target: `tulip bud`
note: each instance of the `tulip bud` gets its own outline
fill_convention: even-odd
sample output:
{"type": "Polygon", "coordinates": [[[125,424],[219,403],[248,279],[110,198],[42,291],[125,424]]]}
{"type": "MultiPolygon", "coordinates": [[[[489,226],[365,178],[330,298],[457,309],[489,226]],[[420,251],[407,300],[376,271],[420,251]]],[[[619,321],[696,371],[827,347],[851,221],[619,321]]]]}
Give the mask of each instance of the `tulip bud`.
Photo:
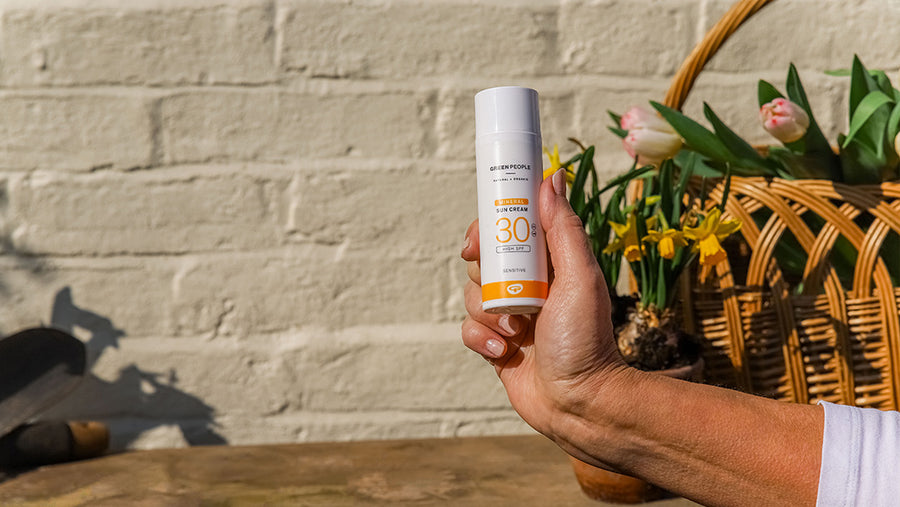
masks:
{"type": "Polygon", "coordinates": [[[895,137],[894,141],[894,145],[895,151],[899,156],[900,154],[900,133],[898,133],[895,137]]]}
{"type": "Polygon", "coordinates": [[[802,107],[784,98],[777,98],[760,107],[760,119],[766,131],[783,143],[788,143],[796,141],[803,137],[806,133],[810,123],[809,116],[802,107]]]}
{"type": "Polygon", "coordinates": [[[663,160],[676,156],[682,145],[682,139],[672,127],[663,119],[656,114],[640,107],[633,107],[621,117],[620,127],[629,132],[623,139],[623,145],[626,151],[632,158],[637,157],[640,164],[645,165],[657,165],[663,160]]]}

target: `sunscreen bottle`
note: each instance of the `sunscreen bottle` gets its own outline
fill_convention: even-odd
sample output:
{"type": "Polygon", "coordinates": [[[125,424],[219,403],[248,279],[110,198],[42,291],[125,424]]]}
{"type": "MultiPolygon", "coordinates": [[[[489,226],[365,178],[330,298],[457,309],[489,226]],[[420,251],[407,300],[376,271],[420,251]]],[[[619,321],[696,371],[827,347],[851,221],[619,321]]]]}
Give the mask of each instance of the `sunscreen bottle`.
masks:
{"type": "Polygon", "coordinates": [[[480,235],[481,273],[483,310],[488,313],[523,314],[537,313],[545,301],[548,290],[546,242],[539,217],[538,196],[543,173],[542,148],[537,91],[522,87],[498,87],[481,91],[475,95],[477,192],[480,235]]]}

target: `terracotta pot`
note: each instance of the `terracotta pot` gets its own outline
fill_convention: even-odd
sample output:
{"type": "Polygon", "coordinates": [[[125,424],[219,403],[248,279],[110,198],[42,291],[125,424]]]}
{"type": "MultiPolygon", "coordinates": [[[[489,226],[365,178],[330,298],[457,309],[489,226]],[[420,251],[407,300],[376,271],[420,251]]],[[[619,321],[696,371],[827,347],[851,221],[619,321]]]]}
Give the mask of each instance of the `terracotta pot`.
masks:
{"type": "MultiPolygon", "coordinates": [[[[674,496],[665,490],[640,479],[626,475],[609,471],[590,465],[570,456],[570,460],[577,480],[583,492],[592,499],[606,502],[628,504],[642,503],[674,496]]],[[[675,378],[697,382],[701,381],[704,363],[702,358],[692,365],[683,367],[660,371],[654,373],[664,375],[675,378]]]]}

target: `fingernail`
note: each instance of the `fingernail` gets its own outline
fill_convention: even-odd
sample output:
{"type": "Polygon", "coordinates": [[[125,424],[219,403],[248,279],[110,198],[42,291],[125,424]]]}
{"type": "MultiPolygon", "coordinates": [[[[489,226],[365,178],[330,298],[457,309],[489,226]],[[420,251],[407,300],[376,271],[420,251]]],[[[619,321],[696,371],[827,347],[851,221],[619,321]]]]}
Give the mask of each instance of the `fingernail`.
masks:
{"type": "Polygon", "coordinates": [[[565,169],[560,169],[555,173],[554,173],[551,180],[554,191],[557,195],[564,196],[566,191],[565,182],[565,169]]]}
{"type": "Polygon", "coordinates": [[[507,336],[515,336],[518,332],[520,328],[520,324],[517,318],[505,314],[500,316],[498,320],[498,325],[503,333],[507,336]]]}
{"type": "Polygon", "coordinates": [[[463,255],[470,245],[470,240],[468,236],[466,236],[464,240],[464,244],[461,251],[461,255],[462,253],[463,255]]]}
{"type": "Polygon", "coordinates": [[[494,358],[499,358],[503,356],[505,352],[505,345],[501,341],[494,339],[490,339],[484,344],[487,350],[489,355],[494,358]]]}

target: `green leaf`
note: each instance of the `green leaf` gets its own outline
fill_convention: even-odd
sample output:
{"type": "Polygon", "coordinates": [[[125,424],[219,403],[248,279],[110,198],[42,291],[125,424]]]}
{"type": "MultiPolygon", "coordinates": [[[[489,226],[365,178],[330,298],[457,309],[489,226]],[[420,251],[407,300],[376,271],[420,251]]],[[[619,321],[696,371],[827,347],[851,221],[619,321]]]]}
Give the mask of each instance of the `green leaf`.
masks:
{"type": "Polygon", "coordinates": [[[845,182],[852,184],[877,184],[881,182],[881,170],[884,166],[886,162],[883,151],[880,155],[873,149],[859,142],[853,142],[840,149],[840,158],[843,169],[843,177],[845,182]]]}
{"type": "Polygon", "coordinates": [[[724,186],[722,194],[722,199],[719,205],[718,205],[721,211],[724,212],[727,201],[728,196],[730,192],[731,180],[731,169],[729,165],[726,173],[724,186]]]}
{"type": "Polygon", "coordinates": [[[579,167],[576,172],[574,181],[572,185],[569,200],[575,212],[583,221],[585,217],[586,201],[585,202],[584,188],[587,176],[592,170],[593,162],[594,147],[590,146],[583,154],[581,158],[579,167]]]}
{"type": "Polygon", "coordinates": [[[596,193],[586,202],[584,212],[584,216],[578,215],[584,222],[587,218],[587,221],[589,221],[591,216],[597,213],[603,213],[597,210],[597,206],[599,205],[601,200],[601,195],[598,193],[596,193]]]}
{"type": "Polygon", "coordinates": [[[623,139],[627,136],[628,132],[629,131],[616,127],[608,127],[608,128],[612,133],[618,137],[623,139]]]}
{"type": "Polygon", "coordinates": [[[785,148],[773,146],[769,148],[769,158],[779,163],[781,167],[780,173],[780,177],[787,179],[830,179],[829,164],[834,155],[830,153],[829,158],[824,160],[816,153],[797,154],[785,148]]]}
{"type": "Polygon", "coordinates": [[[894,105],[887,123],[887,134],[888,140],[894,140],[900,131],[900,101],[894,105]]]}
{"type": "Polygon", "coordinates": [[[729,128],[717,117],[708,104],[704,103],[704,114],[713,126],[715,133],[729,151],[737,157],[737,161],[736,165],[743,168],[752,169],[757,169],[756,174],[744,174],[747,175],[774,175],[770,164],[765,161],[753,147],[741,138],[729,128]]]}
{"type": "MultiPolygon", "coordinates": [[[[875,91],[866,95],[859,103],[850,121],[850,129],[842,144],[844,148],[857,137],[856,136],[877,111],[884,106],[889,104],[893,104],[893,99],[881,91],[875,91]]],[[[884,133],[884,128],[873,128],[873,132],[884,133]]],[[[881,139],[871,140],[880,143],[881,139]]]]}
{"type": "Polygon", "coordinates": [[[572,165],[580,161],[583,155],[583,154],[579,153],[570,158],[570,159],[563,164],[562,163],[563,167],[567,167],[572,165]]]}
{"type": "Polygon", "coordinates": [[[599,194],[598,179],[597,170],[596,172],[596,167],[593,163],[591,166],[591,191],[593,195],[599,194]]]}
{"type": "Polygon", "coordinates": [[[631,263],[633,267],[635,264],[639,265],[639,270],[640,274],[639,281],[639,287],[641,298],[641,304],[646,307],[649,303],[650,291],[648,290],[648,273],[646,260],[644,256],[641,256],[640,260],[636,263],[631,263]]]}
{"type": "Polygon", "coordinates": [[[645,206],[647,199],[651,198],[655,191],[654,185],[655,181],[651,179],[647,179],[644,183],[642,187],[642,196],[641,200],[637,202],[638,207],[642,208],[645,206]]]}
{"type": "MultiPolygon", "coordinates": [[[[609,243],[611,229],[608,220],[607,213],[609,209],[604,210],[599,198],[599,193],[591,199],[592,204],[590,207],[591,215],[588,221],[593,230],[591,236],[595,256],[598,256],[609,243]]],[[[604,269],[604,273],[608,272],[604,269]]]]}
{"type": "Polygon", "coordinates": [[[655,102],[650,103],[686,142],[689,148],[710,158],[717,160],[734,162],[735,158],[717,136],[698,123],[677,111],[655,102]]]}
{"type": "Polygon", "coordinates": [[[667,223],[672,223],[673,201],[673,196],[682,197],[667,190],[673,187],[672,178],[673,168],[674,164],[672,160],[666,160],[660,165],[659,178],[661,190],[661,197],[660,208],[662,211],[663,218],[667,223]]]}
{"type": "Polygon", "coordinates": [[[871,92],[877,90],[877,85],[856,54],[855,54],[851,70],[850,96],[849,101],[849,114],[851,118],[855,115],[855,112],[860,102],[871,92]]]}
{"type": "Polygon", "coordinates": [[[625,195],[626,186],[622,185],[616,189],[607,205],[606,209],[604,213],[608,220],[619,223],[625,223],[621,208],[621,202],[625,195]]]}
{"type": "Polygon", "coordinates": [[[666,263],[664,259],[660,257],[657,262],[658,264],[658,268],[656,280],[657,280],[657,290],[655,303],[657,307],[661,309],[666,307],[667,293],[667,281],[665,266],[666,263]]]}
{"type": "Polygon", "coordinates": [[[656,214],[652,215],[657,218],[660,229],[665,230],[671,228],[671,224],[666,218],[663,212],[658,209],[656,214]]]}
{"type": "Polygon", "coordinates": [[[893,95],[893,87],[891,84],[890,80],[887,76],[884,71],[880,70],[870,70],[870,75],[874,80],[880,90],[884,93],[888,95],[893,95]]]}
{"type": "Polygon", "coordinates": [[[699,162],[694,169],[694,175],[705,178],[715,178],[724,176],[726,170],[727,162],[720,162],[707,159],[698,154],[699,162]]]}
{"type": "Polygon", "coordinates": [[[592,199],[593,203],[588,220],[589,236],[591,240],[593,252],[595,256],[599,256],[609,243],[610,237],[610,228],[606,216],[603,212],[602,206],[599,200],[592,199]]]}
{"type": "Polygon", "coordinates": [[[620,126],[621,124],[621,116],[609,110],[607,110],[607,112],[611,119],[612,119],[616,126],[620,126]]]}
{"type": "Polygon", "coordinates": [[[802,107],[809,113],[811,110],[805,91],[796,68],[793,64],[790,64],[786,82],[786,87],[789,99],[802,107]]]}
{"type": "Polygon", "coordinates": [[[599,192],[601,194],[615,187],[617,187],[627,183],[634,179],[639,177],[654,170],[654,166],[645,166],[638,169],[634,169],[626,172],[610,180],[599,192]]]}
{"type": "MultiPolygon", "coordinates": [[[[856,265],[858,261],[859,253],[846,238],[842,234],[835,242],[829,256],[829,260],[847,290],[852,289],[852,280],[856,265]]],[[[882,253],[882,259],[899,259],[900,255],[886,256],[882,253]]],[[[898,263],[886,262],[888,268],[895,267],[898,263]]]]}
{"type": "MultiPolygon", "coordinates": [[[[896,231],[888,235],[885,239],[881,249],[881,258],[886,259],[896,259],[900,258],[900,237],[896,231]]],[[[900,283],[900,263],[895,262],[891,263],[887,263],[892,282],[895,287],[900,283]]]]}
{"type": "Polygon", "coordinates": [[[808,254],[799,244],[793,234],[785,232],[775,244],[774,257],[778,259],[779,264],[785,272],[800,278],[804,270],[806,262],[808,258],[808,254]]]}
{"type": "Polygon", "coordinates": [[[758,83],[758,96],[759,108],[777,98],[783,98],[783,95],[771,84],[761,79],[758,83]]]}
{"type": "Polygon", "coordinates": [[[828,140],[822,132],[816,120],[799,76],[795,66],[790,64],[786,84],[789,99],[804,108],[810,120],[810,124],[803,139],[794,143],[788,143],[784,145],[796,154],[815,154],[821,161],[821,176],[834,181],[841,181],[841,173],[839,161],[828,140]]]}
{"type": "Polygon", "coordinates": [[[676,161],[681,170],[674,194],[675,198],[672,202],[672,206],[669,218],[671,223],[679,223],[681,219],[682,205],[682,197],[686,192],[691,179],[697,166],[703,164],[700,155],[694,152],[685,151],[685,156],[680,157],[676,156],[676,161]]]}
{"type": "MultiPolygon", "coordinates": [[[[836,69],[828,70],[824,71],[825,74],[830,76],[837,77],[846,77],[851,76],[851,69],[843,68],[845,69],[836,69]]],[[[879,73],[883,73],[883,71],[877,70],[868,71],[873,78],[879,73]]]]}

